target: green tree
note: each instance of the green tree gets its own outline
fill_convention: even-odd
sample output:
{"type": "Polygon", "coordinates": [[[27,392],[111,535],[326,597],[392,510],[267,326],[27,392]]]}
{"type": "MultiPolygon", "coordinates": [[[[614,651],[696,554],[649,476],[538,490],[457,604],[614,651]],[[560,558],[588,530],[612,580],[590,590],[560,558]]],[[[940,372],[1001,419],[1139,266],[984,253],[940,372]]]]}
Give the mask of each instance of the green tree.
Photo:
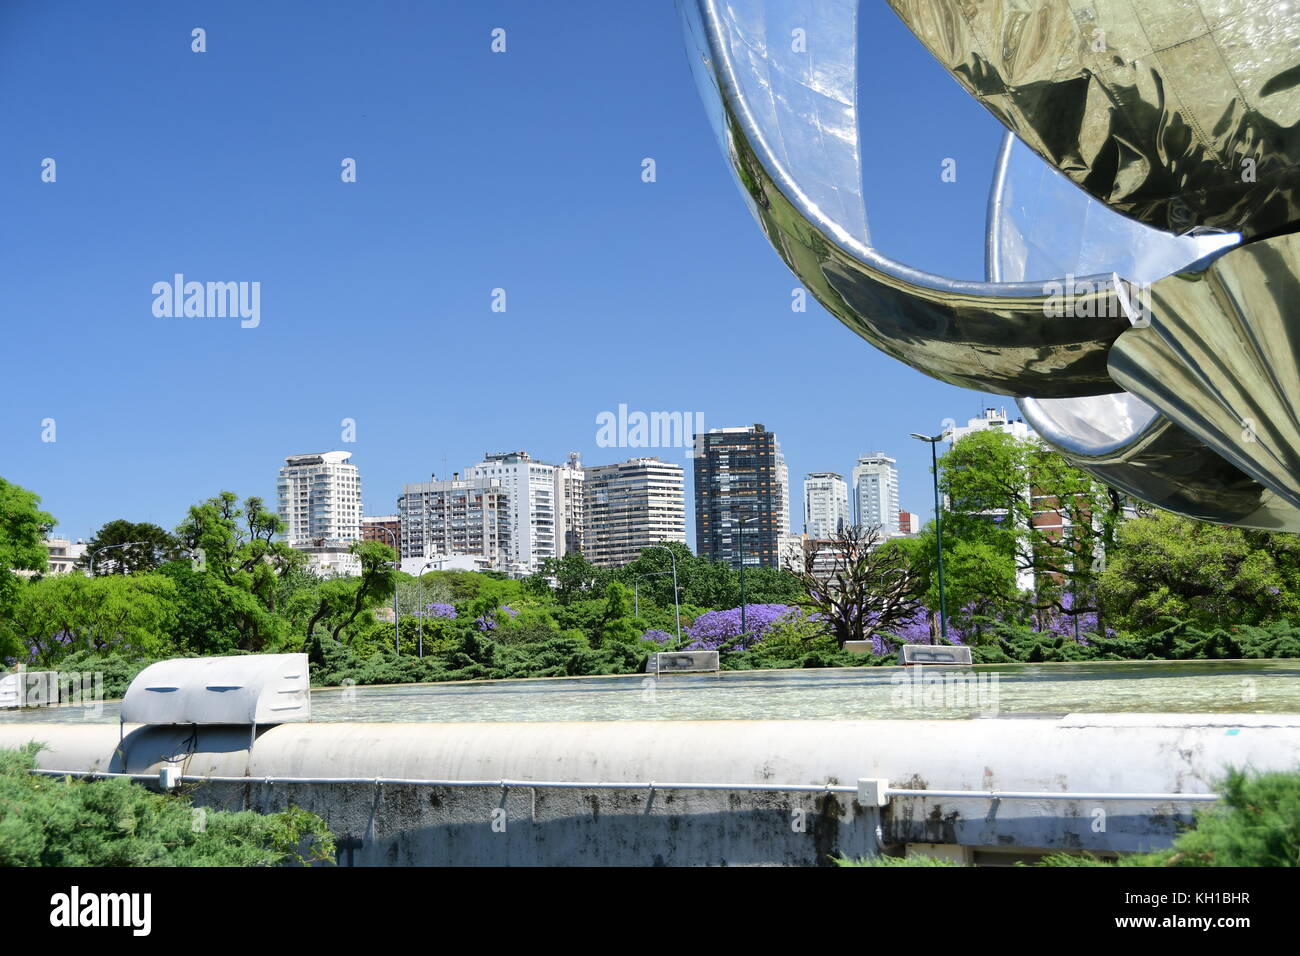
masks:
{"type": "Polygon", "coordinates": [[[610,581],[606,588],[604,613],[591,642],[593,647],[598,648],[614,645],[632,645],[638,642],[644,632],[644,628],[633,614],[632,596],[627,587],[618,581],[610,581]]]}
{"type": "MultiPolygon", "coordinates": [[[[994,541],[980,539],[974,540],[950,537],[946,515],[944,527],[945,601],[951,624],[955,623],[968,635],[981,635],[981,622],[991,618],[1020,624],[1027,619],[1032,609],[1026,603],[1018,585],[1018,567],[1014,555],[994,541]]],[[[892,539],[881,547],[906,552],[907,562],[917,576],[925,607],[934,610],[940,607],[934,523],[930,521],[916,537],[892,539]]],[[[932,640],[939,637],[938,613],[930,614],[932,640]]]]}
{"type": "Polygon", "coordinates": [[[594,565],[579,551],[569,551],[559,559],[549,558],[542,561],[537,573],[529,578],[530,590],[534,593],[553,596],[562,605],[568,605],[574,601],[592,597],[597,593],[606,572],[594,565]],[[552,578],[556,582],[553,590],[549,582],[552,578]]]}
{"type": "MultiPolygon", "coordinates": [[[[396,554],[389,545],[376,541],[362,541],[351,544],[349,551],[360,559],[362,573],[357,577],[335,578],[322,583],[316,593],[317,608],[307,623],[307,638],[313,659],[323,660],[323,651],[316,633],[317,626],[324,623],[328,626],[332,643],[339,643],[340,634],[354,623],[363,612],[376,606],[392,596],[397,585],[396,554]]],[[[351,642],[350,634],[346,642],[351,642]]]]}
{"type": "MultiPolygon", "coordinates": [[[[246,621],[259,619],[266,613],[254,595],[241,589],[225,585],[216,575],[198,570],[187,560],[163,564],[157,573],[173,581],[176,591],[176,621],[172,633],[177,648],[183,652],[201,655],[231,654],[240,650],[243,645],[246,621]]],[[[291,603],[282,597],[278,603],[281,608],[287,608],[291,603]]]]}
{"type": "Polygon", "coordinates": [[[140,656],[160,656],[172,648],[171,632],[177,620],[176,588],[171,579],[160,574],[87,578],[76,573],[39,579],[24,586],[9,618],[1,626],[13,644],[26,650],[26,657],[45,667],[52,665],[71,652],[89,651],[140,656]]]}
{"type": "MultiPolygon", "coordinates": [[[[1023,607],[1030,613],[1083,613],[1097,610],[1096,587],[1099,570],[1124,515],[1124,499],[1118,493],[1069,464],[1060,455],[1031,440],[1020,439],[999,430],[976,432],[961,439],[940,459],[940,487],[950,503],[943,516],[946,577],[949,572],[947,552],[965,542],[968,559],[982,549],[985,555],[1001,555],[998,580],[1005,581],[1005,562],[1012,562],[1017,572],[1030,572],[1036,583],[1034,593],[1022,596],[1023,607]],[[1059,513],[1063,521],[1044,520],[1059,513]]],[[[949,611],[959,615],[967,606],[949,599],[949,611]]],[[[948,583],[957,592],[962,590],[961,578],[955,573],[948,583]]]]}
{"type": "Polygon", "coordinates": [[[1289,535],[1273,535],[1190,520],[1164,511],[1125,522],[1118,532],[1112,552],[1100,580],[1100,594],[1109,622],[1118,629],[1140,635],[1152,634],[1176,622],[1186,622],[1203,629],[1235,625],[1255,625],[1300,615],[1300,596],[1295,589],[1295,538],[1289,535]]]}
{"type": "Polygon", "coordinates": [[[91,557],[95,556],[94,571],[96,575],[148,572],[156,570],[164,564],[182,557],[180,544],[176,537],[157,525],[148,522],[138,523],[118,519],[107,523],[87,542],[85,554],[78,562],[78,567],[88,570],[91,557]],[[95,553],[106,548],[110,549],[101,554],[95,553]]]}
{"type": "MultiPolygon", "coordinates": [[[[41,572],[45,571],[48,552],[44,544],[45,537],[55,525],[55,519],[49,514],[39,509],[40,498],[33,493],[0,477],[0,620],[4,617],[12,606],[23,581],[18,571],[41,572]]],[[[8,656],[10,650],[0,645],[0,656],[8,656]]]]}
{"type": "Polygon", "coordinates": [[[230,609],[230,619],[238,631],[240,649],[258,651],[279,646],[287,636],[287,620],[277,613],[281,580],[303,561],[303,557],[277,538],[283,531],[283,523],[277,514],[267,511],[259,497],[247,497],[241,509],[236,494],[224,491],[217,496],[189,509],[189,514],[176,532],[182,546],[193,555],[196,569],[212,576],[212,587],[230,609]]]}
{"type": "MultiPolygon", "coordinates": [[[[738,607],[740,600],[740,572],[725,563],[694,555],[683,542],[666,542],[663,547],[645,548],[637,559],[611,573],[611,577],[630,587],[639,578],[640,602],[664,608],[673,608],[672,577],[672,559],[664,549],[669,547],[675,555],[681,604],[704,608],[738,607]]],[[[745,572],[746,603],[797,603],[803,592],[800,583],[786,568],[750,567],[745,572]]]]}

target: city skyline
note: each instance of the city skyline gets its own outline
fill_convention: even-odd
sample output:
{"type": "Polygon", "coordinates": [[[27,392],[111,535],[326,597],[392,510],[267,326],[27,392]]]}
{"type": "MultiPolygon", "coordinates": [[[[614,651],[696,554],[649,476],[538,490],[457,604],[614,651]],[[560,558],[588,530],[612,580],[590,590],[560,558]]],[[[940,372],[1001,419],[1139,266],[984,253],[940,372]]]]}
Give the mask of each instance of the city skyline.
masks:
{"type": "MultiPolygon", "coordinates": [[[[663,449],[650,448],[656,455],[637,454],[594,463],[583,463],[578,452],[568,452],[563,462],[553,463],[522,450],[514,452],[486,452],[479,455],[480,463],[444,472],[429,470],[430,478],[424,482],[402,482],[401,489],[391,499],[380,496],[373,512],[366,509],[364,503],[362,469],[349,450],[335,449],[318,452],[303,452],[282,456],[277,483],[283,485],[286,473],[294,463],[309,470],[313,467],[344,470],[353,477],[361,504],[355,538],[369,540],[361,531],[360,520],[401,515],[403,498],[415,488],[427,489],[433,485],[466,485],[466,476],[494,460],[524,455],[527,461],[548,468],[556,479],[566,469],[577,468],[579,483],[585,472],[600,468],[615,468],[640,460],[664,461],[663,449]]],[[[804,525],[809,501],[809,480],[835,478],[844,483],[848,492],[848,518],[850,523],[858,521],[855,485],[840,473],[831,471],[808,472],[799,479],[801,492],[796,496],[789,468],[782,453],[779,468],[789,490],[783,503],[784,533],[791,537],[818,535],[808,533],[804,525]],[[794,509],[795,503],[799,503],[798,513],[794,509]]],[[[944,419],[950,443],[970,433],[988,428],[998,428],[1018,437],[1033,437],[1033,431],[1021,419],[1007,414],[1006,409],[986,405],[981,413],[970,418],[965,426],[955,425],[952,418],[944,419]]],[[[302,535],[296,533],[292,515],[287,514],[282,490],[278,487],[276,492],[262,499],[270,505],[275,505],[282,518],[287,518],[284,539],[289,541],[311,539],[352,540],[347,535],[323,534],[302,535]]],[[[104,524],[117,518],[150,521],[170,530],[172,525],[149,518],[135,519],[121,514],[105,518],[83,535],[70,535],[63,531],[61,522],[51,530],[50,539],[59,538],[74,542],[89,539],[104,524]]],[[[685,527],[693,528],[694,470],[666,461],[668,466],[679,467],[683,474],[690,470],[691,493],[684,493],[685,527]]],[[[562,556],[565,550],[573,550],[572,546],[561,546],[560,541],[572,541],[571,533],[557,535],[553,529],[548,539],[557,549],[557,556],[562,556]]],[[[932,507],[928,512],[905,508],[900,498],[898,513],[910,513],[915,519],[927,514],[932,517],[932,507]]],[[[894,462],[893,456],[877,451],[852,456],[860,463],[870,457],[886,454],[886,461],[894,462]]],[[[697,546],[689,532],[683,540],[694,552],[697,546]]],[[[718,432],[745,430],[743,425],[713,429],[718,432]]],[[[557,528],[563,523],[564,509],[557,506],[557,528]]],[[[553,483],[553,501],[558,501],[560,486],[553,483]]],[[[574,521],[581,527],[583,503],[574,521]]],[[[242,498],[249,496],[234,489],[220,489],[233,490],[242,498]]],[[[901,486],[901,473],[895,477],[901,486]]],[[[376,535],[375,540],[389,540],[376,535]]],[[[450,456],[440,456],[443,461],[450,456]]],[[[688,464],[694,459],[687,457],[688,464]]]]}
{"type": "MultiPolygon", "coordinates": [[[[715,143],[684,59],[680,26],[671,5],[620,8],[612,31],[608,8],[575,2],[565,15],[514,4],[407,10],[390,18],[355,18],[288,2],[271,10],[237,4],[202,10],[208,51],[190,52],[194,12],[161,5],[148,17],[126,20],[96,6],[77,11],[75,31],[52,7],[7,8],[23,29],[0,30],[0,48],[11,79],[0,117],[12,134],[0,159],[1,228],[12,254],[2,262],[12,349],[41,358],[13,371],[0,436],[6,478],[40,494],[62,537],[87,537],[114,517],[174,526],[192,504],[223,491],[276,500],[268,462],[311,449],[349,449],[371,488],[396,494],[405,482],[523,441],[541,460],[560,461],[572,450],[591,462],[648,453],[691,467],[685,448],[604,447],[600,415],[682,409],[711,427],[765,420],[783,439],[795,502],[804,472],[847,469],[864,448],[890,448],[903,472],[902,499],[928,518],[926,450],[904,439],[909,430],[939,431],[943,417],[986,405],[986,397],[923,377],[870,348],[810,299],[797,311],[798,283],[754,229],[715,143]],[[155,284],[234,282],[259,304],[256,326],[248,319],[154,315],[155,284]],[[206,135],[156,137],[158,116],[194,116],[206,135]],[[798,356],[818,355],[818,388],[801,389],[798,356]],[[500,24],[510,33],[507,53],[491,53],[489,31],[500,24]],[[57,182],[41,181],[43,158],[58,160],[57,182]],[[404,359],[437,355],[420,373],[404,359]],[[340,178],[345,159],[355,161],[355,182],[340,178]],[[573,115],[609,117],[610,123],[573,123],[573,115]],[[655,160],[655,180],[642,180],[644,159],[655,160]]],[[[898,258],[946,275],[981,278],[986,195],[1001,129],[956,86],[887,8],[862,10],[863,53],[898,79],[871,100],[910,153],[867,157],[869,176],[892,184],[873,209],[872,231],[898,258]],[[904,88],[944,113],[944,129],[905,105],[904,88]],[[955,154],[957,181],[940,179],[940,161],[955,154]]]]}

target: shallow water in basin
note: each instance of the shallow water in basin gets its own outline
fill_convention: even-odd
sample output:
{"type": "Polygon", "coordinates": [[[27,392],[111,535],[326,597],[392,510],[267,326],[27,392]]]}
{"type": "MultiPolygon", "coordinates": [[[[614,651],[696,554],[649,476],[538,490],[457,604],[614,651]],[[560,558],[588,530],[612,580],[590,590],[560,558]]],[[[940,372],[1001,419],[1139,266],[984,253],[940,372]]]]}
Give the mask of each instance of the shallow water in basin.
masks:
{"type": "MultiPolygon", "coordinates": [[[[1206,713],[1300,713],[1300,660],[1263,661],[986,665],[969,668],[903,668],[889,667],[725,672],[719,675],[628,675],[607,677],[467,682],[314,690],[312,696],[312,720],[376,722],[690,720],[744,719],[944,719],[1119,712],[1206,713]]],[[[96,711],[75,706],[0,711],[0,722],[118,721],[118,703],[107,702],[96,711]]]]}

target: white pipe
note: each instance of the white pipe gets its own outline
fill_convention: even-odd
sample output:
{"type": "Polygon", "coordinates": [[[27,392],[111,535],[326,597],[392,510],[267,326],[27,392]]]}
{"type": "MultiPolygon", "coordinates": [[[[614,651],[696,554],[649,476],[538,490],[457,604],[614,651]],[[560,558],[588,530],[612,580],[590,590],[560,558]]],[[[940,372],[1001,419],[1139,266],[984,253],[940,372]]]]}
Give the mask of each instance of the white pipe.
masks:
{"type": "MultiPolygon", "coordinates": [[[[531,788],[552,789],[589,789],[808,792],[813,793],[858,793],[858,787],[841,785],[645,782],[600,782],[509,780],[443,780],[416,778],[352,777],[193,776],[181,775],[180,783],[358,785],[531,788]]],[[[1145,793],[961,790],[886,789],[887,797],[937,797],[961,799],[1090,800],[1158,802],[1212,802],[1221,799],[1218,794],[1190,793],[1145,793]]],[[[158,774],[143,774],[35,769],[31,773],[53,776],[104,777],[156,780],[158,774]]]]}
{"type": "Polygon", "coordinates": [[[1185,793],[1146,793],[1023,791],[992,791],[892,789],[886,790],[886,796],[913,797],[924,797],[1047,800],[1089,800],[1179,802],[1211,802],[1221,799],[1219,794],[1185,793]]]}

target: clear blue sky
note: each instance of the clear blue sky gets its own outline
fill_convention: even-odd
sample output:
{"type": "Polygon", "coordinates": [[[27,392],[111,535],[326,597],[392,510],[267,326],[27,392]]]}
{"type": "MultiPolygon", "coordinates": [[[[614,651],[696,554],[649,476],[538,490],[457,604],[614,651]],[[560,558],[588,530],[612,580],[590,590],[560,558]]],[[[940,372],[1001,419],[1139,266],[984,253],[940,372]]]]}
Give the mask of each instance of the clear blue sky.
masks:
{"type": "MultiPolygon", "coordinates": [[[[189,505],[224,489],[274,500],[276,472],[286,454],[343,448],[361,469],[367,514],[392,512],[402,484],[465,468],[488,450],[523,449],[552,462],[574,449],[591,465],[646,452],[596,448],[596,415],[618,409],[702,411],[707,428],[764,423],[779,436],[791,471],[793,530],[801,530],[802,475],[816,470],[850,471],[858,453],[881,448],[900,459],[902,507],[931,514],[928,450],[906,435],[977,414],[986,398],[931,380],[875,351],[813,303],[803,315],[789,310],[794,279],[763,238],[739,198],[697,98],[672,2],[572,2],[143,2],[99,3],[8,0],[0,8],[0,273],[4,328],[0,476],[38,492],[65,536],[84,537],[115,517],[175,526],[189,505]],[[261,326],[244,330],[235,319],[155,318],[151,286],[179,272],[194,280],[261,282],[261,326]],[[489,52],[492,28],[507,29],[507,54],[489,52]],[[342,158],[357,159],[358,183],[340,182],[342,158]],[[508,312],[490,312],[490,291],[506,288],[508,312]],[[190,52],[192,28],[207,30],[207,53],[190,52]],[[57,160],[57,183],[40,182],[43,158],[57,160]],[[356,443],[340,442],[341,419],[356,419],[356,443]],[[642,158],[656,159],[658,182],[641,182],[642,158]],[[56,442],[41,441],[45,418],[56,420],[56,442]]],[[[882,3],[863,4],[868,213],[877,244],[903,262],[955,276],[981,278],[984,207],[1000,128],[943,72],[882,3]],[[957,183],[939,181],[942,158],[958,159],[957,183]]]]}

